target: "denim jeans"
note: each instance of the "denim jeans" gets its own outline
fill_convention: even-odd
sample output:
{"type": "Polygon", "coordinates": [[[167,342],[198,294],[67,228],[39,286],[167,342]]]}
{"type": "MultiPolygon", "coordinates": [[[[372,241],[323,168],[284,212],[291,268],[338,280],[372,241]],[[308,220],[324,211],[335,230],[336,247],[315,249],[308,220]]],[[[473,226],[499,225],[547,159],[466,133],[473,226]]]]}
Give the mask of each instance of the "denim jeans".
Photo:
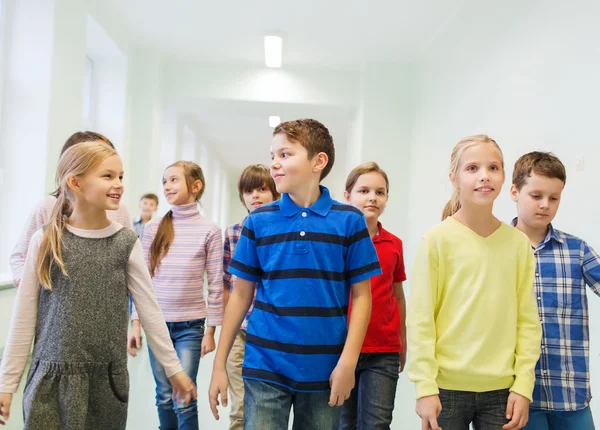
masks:
{"type": "MultiPolygon", "coordinates": [[[[197,401],[193,400],[188,406],[184,406],[182,401],[177,403],[172,400],[172,389],[164,368],[156,359],[148,346],[151,367],[156,384],[156,404],[158,412],[160,430],[198,430],[198,420],[197,401]]],[[[166,322],[175,349],[184,370],[195,384],[197,376],[201,351],[201,346],[205,328],[205,319],[201,319],[183,322],[166,322]]]]}
{"type": "Polygon", "coordinates": [[[277,430],[288,429],[290,410],[293,404],[294,410],[294,417],[293,430],[337,430],[339,425],[339,419],[342,407],[329,407],[330,392],[297,392],[275,384],[251,379],[244,379],[244,430],[277,430]]]}
{"type": "Polygon", "coordinates": [[[441,413],[438,419],[438,425],[445,430],[469,430],[469,426],[472,422],[474,430],[502,430],[503,425],[507,424],[509,421],[506,417],[506,409],[510,390],[506,389],[479,393],[440,389],[439,395],[442,407],[441,413]]]}
{"type": "Polygon", "coordinates": [[[529,414],[529,421],[523,430],[594,430],[595,428],[591,411],[589,406],[581,410],[575,411],[554,411],[548,410],[530,409],[529,414]]]}
{"type": "Polygon", "coordinates": [[[399,375],[400,357],[399,353],[366,353],[360,355],[355,374],[355,387],[352,391],[349,399],[344,403],[341,416],[339,430],[377,430],[390,429],[394,405],[396,389],[399,375]]]}

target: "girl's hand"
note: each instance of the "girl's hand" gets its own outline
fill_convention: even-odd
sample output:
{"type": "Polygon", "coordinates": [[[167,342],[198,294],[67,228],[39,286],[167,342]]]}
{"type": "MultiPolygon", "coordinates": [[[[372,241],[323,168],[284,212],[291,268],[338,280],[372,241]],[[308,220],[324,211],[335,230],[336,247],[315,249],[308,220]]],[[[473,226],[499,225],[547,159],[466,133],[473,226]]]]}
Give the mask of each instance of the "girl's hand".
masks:
{"type": "Polygon", "coordinates": [[[506,418],[510,420],[510,422],[502,427],[504,430],[521,429],[527,424],[528,419],[529,405],[530,403],[528,399],[514,392],[511,392],[508,398],[506,413],[506,418]]]}
{"type": "Polygon", "coordinates": [[[221,399],[221,403],[223,407],[227,407],[228,403],[228,396],[227,392],[228,386],[228,381],[227,374],[224,368],[219,368],[214,365],[209,388],[209,402],[212,413],[216,420],[220,419],[217,407],[220,405],[219,400],[219,394],[221,399]]]}
{"type": "Polygon", "coordinates": [[[7,420],[9,419],[10,409],[13,394],[9,393],[0,393],[0,425],[5,425],[7,420]]]}
{"type": "Polygon", "coordinates": [[[140,345],[141,329],[140,322],[141,321],[137,320],[132,321],[132,325],[128,340],[127,347],[128,352],[132,357],[136,357],[137,354],[135,349],[139,349],[141,344],[140,345]]]}
{"type": "Polygon", "coordinates": [[[422,430],[441,430],[441,427],[439,427],[437,421],[442,409],[441,403],[438,395],[429,396],[423,397],[417,400],[416,408],[416,412],[422,421],[422,430]]]}
{"type": "Polygon", "coordinates": [[[204,335],[201,346],[201,358],[202,358],[207,354],[213,352],[215,349],[215,343],[214,334],[210,334],[208,333],[204,335]]]}
{"type": "Polygon", "coordinates": [[[173,391],[172,399],[178,403],[183,401],[185,407],[193,400],[197,399],[197,391],[195,385],[187,374],[183,371],[181,371],[169,378],[173,391]]]}

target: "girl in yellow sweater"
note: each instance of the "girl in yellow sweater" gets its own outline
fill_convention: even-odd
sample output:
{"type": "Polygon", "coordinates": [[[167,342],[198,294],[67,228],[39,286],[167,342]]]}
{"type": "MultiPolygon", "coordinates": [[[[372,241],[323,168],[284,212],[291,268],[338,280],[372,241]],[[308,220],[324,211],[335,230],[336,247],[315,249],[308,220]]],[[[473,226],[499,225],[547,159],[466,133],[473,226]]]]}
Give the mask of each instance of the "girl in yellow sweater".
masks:
{"type": "Polygon", "coordinates": [[[476,430],[508,430],[521,428],[526,424],[534,383],[534,369],[540,354],[541,330],[533,288],[535,261],[528,239],[520,232],[497,219],[492,213],[494,201],[499,194],[505,179],[503,155],[495,141],[484,134],[465,138],[452,151],[450,179],[454,188],[452,197],[444,209],[442,221],[426,233],[419,248],[413,273],[407,322],[408,348],[411,352],[408,368],[409,378],[416,384],[417,400],[416,410],[422,421],[422,430],[467,430],[472,422],[476,430]]]}

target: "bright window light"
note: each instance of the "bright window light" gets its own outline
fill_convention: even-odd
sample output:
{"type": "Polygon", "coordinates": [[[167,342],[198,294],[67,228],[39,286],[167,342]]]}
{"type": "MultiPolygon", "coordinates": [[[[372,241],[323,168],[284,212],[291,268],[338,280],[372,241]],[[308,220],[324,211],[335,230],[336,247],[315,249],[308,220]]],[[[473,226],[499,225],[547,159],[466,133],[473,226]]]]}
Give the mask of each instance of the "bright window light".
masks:
{"type": "Polygon", "coordinates": [[[278,36],[265,36],[264,40],[265,52],[265,62],[267,67],[276,68],[281,67],[282,59],[282,38],[278,36]]]}
{"type": "Polygon", "coordinates": [[[279,116],[269,116],[269,125],[271,128],[275,128],[276,126],[280,124],[281,120],[279,116]]]}

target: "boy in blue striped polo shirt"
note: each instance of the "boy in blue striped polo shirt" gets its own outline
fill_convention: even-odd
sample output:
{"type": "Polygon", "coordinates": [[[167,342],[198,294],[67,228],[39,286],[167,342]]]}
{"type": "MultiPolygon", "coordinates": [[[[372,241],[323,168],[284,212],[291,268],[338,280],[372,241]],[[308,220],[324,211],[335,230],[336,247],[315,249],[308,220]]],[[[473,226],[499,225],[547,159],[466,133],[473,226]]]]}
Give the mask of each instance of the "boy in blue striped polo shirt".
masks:
{"type": "Polygon", "coordinates": [[[553,228],[552,222],[558,210],[563,189],[566,182],[566,171],[562,162],[551,153],[535,151],[524,155],[515,163],[511,196],[517,204],[518,217],[512,223],[529,237],[537,262],[534,285],[543,332],[540,357],[535,370],[536,380],[526,430],[594,430],[595,426],[589,404],[591,399],[589,360],[589,339],[587,285],[596,295],[600,295],[600,257],[584,240],[553,228]]]}
{"type": "Polygon", "coordinates": [[[271,173],[282,198],[253,211],[247,218],[229,269],[230,273],[238,277],[226,310],[214,366],[209,393],[211,408],[216,418],[219,393],[223,404],[227,405],[227,381],[225,363],[237,331],[251,303],[257,288],[254,310],[249,319],[243,372],[245,393],[244,429],[279,430],[288,428],[290,409],[294,406],[294,429],[337,430],[342,404],[349,396],[354,384],[354,373],[369,320],[371,307],[370,278],[381,273],[376,252],[368,232],[364,215],[354,207],[332,200],[328,190],[319,183],[331,171],[335,155],[333,141],[326,127],[311,118],[282,123],[274,129],[271,150],[271,173]],[[347,314],[350,290],[353,298],[353,311],[349,326],[347,314]]]}

